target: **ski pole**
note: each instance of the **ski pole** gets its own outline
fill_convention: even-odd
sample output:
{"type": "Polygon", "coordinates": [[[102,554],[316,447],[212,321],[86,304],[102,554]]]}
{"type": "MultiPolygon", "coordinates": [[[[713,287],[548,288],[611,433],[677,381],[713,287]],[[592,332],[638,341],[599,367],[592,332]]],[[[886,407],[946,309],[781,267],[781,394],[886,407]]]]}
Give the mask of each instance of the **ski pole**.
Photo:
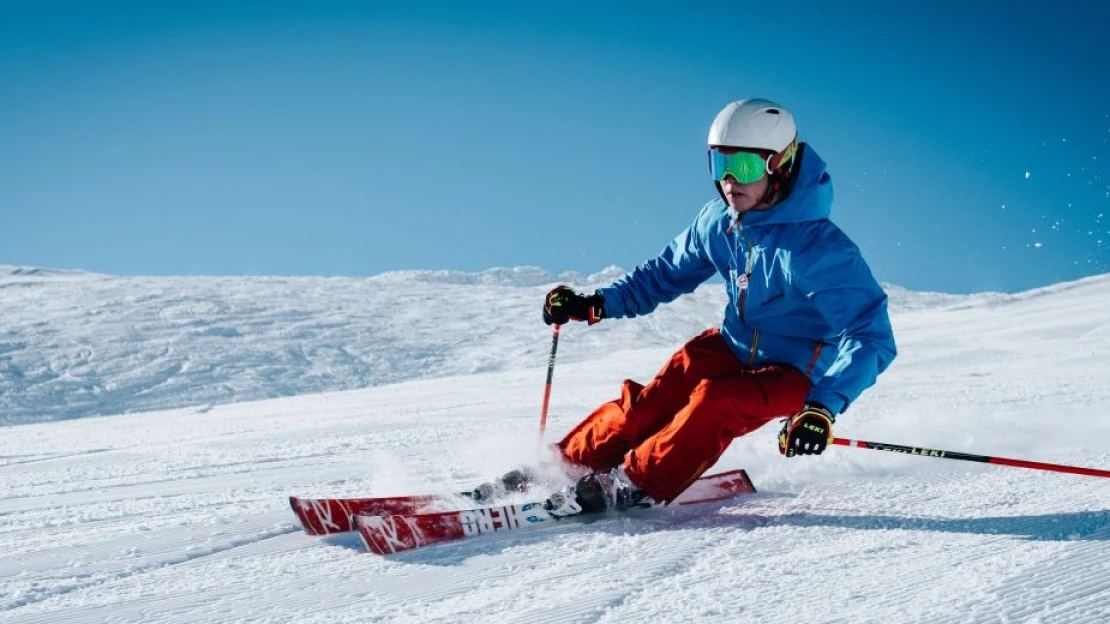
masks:
{"type": "Polygon", "coordinates": [[[868,441],[846,439],[842,438],[832,438],[832,444],[860,448],[901,453],[929,457],[978,462],[1024,468],[1110,478],[1110,471],[1006,458],[1002,457],[972,454],[899,445],[868,441]]]}
{"type": "Polygon", "coordinates": [[[555,362],[559,336],[561,325],[555,324],[553,327],[552,344],[549,358],[546,383],[541,412],[540,423],[539,427],[541,444],[544,436],[552,383],[555,362]]]}

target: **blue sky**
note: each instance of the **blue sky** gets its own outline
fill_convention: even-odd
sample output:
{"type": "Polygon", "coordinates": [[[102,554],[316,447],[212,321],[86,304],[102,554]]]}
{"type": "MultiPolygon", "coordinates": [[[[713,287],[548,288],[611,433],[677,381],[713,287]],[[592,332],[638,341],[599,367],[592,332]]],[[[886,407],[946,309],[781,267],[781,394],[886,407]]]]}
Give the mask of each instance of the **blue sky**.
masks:
{"type": "Polygon", "coordinates": [[[592,273],[614,263],[628,269],[657,253],[714,194],[703,155],[708,125],[724,103],[749,96],[772,98],[794,110],[802,135],[829,163],[837,190],[832,217],[858,242],[880,280],[916,289],[954,291],[1017,290],[1110,271],[1110,90],[1107,86],[1107,2],[920,2],[915,8],[880,2],[699,3],[694,8],[640,3],[462,3],[416,2],[65,3],[0,3],[0,262],[129,274],[207,274],[368,275],[396,269],[478,269],[524,265],[592,273]]]}

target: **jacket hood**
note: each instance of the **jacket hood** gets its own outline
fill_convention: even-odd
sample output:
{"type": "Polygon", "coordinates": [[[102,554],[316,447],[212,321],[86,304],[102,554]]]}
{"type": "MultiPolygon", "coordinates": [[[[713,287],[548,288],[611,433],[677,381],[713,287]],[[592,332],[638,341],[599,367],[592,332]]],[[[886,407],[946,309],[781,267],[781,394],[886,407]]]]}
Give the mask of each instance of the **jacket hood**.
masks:
{"type": "Polygon", "coordinates": [[[749,211],[743,215],[743,223],[745,227],[824,220],[829,219],[833,197],[833,188],[831,178],[826,170],[827,164],[810,145],[802,143],[799,150],[798,176],[790,193],[785,200],[766,209],[749,211]]]}

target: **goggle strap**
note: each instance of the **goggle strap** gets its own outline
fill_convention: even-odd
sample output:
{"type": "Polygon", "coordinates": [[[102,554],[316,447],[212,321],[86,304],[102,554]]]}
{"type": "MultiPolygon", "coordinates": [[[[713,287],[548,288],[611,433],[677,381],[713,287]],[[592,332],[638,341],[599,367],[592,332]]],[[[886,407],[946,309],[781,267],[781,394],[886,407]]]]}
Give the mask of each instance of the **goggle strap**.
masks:
{"type": "Polygon", "coordinates": [[[795,155],[798,147],[796,136],[789,145],[782,151],[768,158],[768,173],[772,173],[782,167],[786,163],[791,161],[795,155]]]}

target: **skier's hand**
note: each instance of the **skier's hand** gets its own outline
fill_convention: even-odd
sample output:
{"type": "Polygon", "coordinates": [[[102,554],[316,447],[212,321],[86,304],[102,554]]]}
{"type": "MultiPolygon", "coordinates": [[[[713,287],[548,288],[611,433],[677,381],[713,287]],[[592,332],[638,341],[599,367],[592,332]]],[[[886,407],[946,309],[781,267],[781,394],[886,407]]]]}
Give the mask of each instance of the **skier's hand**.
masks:
{"type": "Polygon", "coordinates": [[[543,318],[546,325],[557,324],[564,324],[571,320],[578,321],[586,321],[591,325],[601,320],[604,316],[604,300],[601,294],[597,293],[587,296],[581,295],[564,285],[560,285],[549,292],[546,296],[543,311],[543,318]]]}
{"type": "Polygon", "coordinates": [[[794,415],[786,420],[779,434],[778,441],[780,453],[787,457],[791,457],[797,454],[806,455],[818,455],[822,453],[833,438],[832,429],[834,417],[828,409],[818,403],[807,403],[802,411],[794,415]]]}

